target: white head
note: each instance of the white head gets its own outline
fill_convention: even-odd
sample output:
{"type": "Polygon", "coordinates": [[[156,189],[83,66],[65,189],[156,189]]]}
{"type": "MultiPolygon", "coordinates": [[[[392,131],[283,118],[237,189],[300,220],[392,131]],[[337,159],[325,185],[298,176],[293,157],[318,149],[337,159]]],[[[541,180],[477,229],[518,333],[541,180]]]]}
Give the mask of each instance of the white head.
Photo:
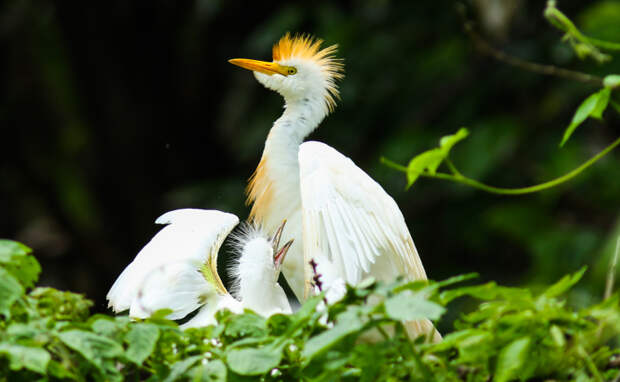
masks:
{"type": "Polygon", "coordinates": [[[249,308],[260,314],[269,315],[278,312],[289,312],[290,308],[284,292],[277,281],[280,273],[280,267],[293,240],[291,240],[279,248],[280,238],[285,222],[272,238],[268,238],[260,228],[253,226],[246,226],[235,239],[240,256],[237,263],[232,266],[232,275],[235,280],[234,292],[241,301],[244,308],[249,308]]]}
{"type": "Polygon", "coordinates": [[[228,62],[253,71],[257,80],[266,87],[280,93],[284,98],[287,105],[303,102],[316,105],[323,114],[323,117],[333,110],[336,104],[335,99],[340,98],[336,81],[343,77],[344,66],[341,60],[334,56],[337,50],[337,46],[333,45],[320,50],[322,41],[306,35],[295,36],[291,37],[288,33],[273,46],[273,61],[269,62],[246,59],[233,59],[228,62]]]}

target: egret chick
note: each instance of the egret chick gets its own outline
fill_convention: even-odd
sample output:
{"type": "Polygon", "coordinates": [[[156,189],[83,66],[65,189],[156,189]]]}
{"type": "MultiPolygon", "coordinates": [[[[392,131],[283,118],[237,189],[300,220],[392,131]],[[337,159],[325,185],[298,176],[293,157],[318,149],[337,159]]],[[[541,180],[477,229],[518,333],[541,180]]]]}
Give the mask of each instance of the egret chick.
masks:
{"type": "Polygon", "coordinates": [[[290,305],[277,281],[281,263],[292,243],[288,242],[282,248],[278,248],[284,223],[279,228],[271,241],[259,229],[252,229],[253,237],[247,240],[242,236],[238,237],[239,247],[239,264],[253,263],[259,267],[263,275],[254,274],[244,281],[245,273],[238,275],[240,301],[234,298],[225,288],[217,271],[217,255],[223,241],[239,221],[234,215],[214,210],[183,209],[168,212],[155,221],[166,225],[138,254],[134,260],[119,276],[107,296],[110,305],[115,312],[129,309],[129,317],[146,318],[159,309],[171,309],[168,319],[181,319],[200,308],[197,314],[184,324],[182,328],[203,326],[215,323],[215,312],[225,308],[239,314],[245,307],[263,315],[270,315],[276,313],[290,313],[290,305]],[[266,284],[265,280],[277,280],[266,284]]]}
{"type": "Polygon", "coordinates": [[[235,286],[233,290],[241,302],[244,308],[250,309],[264,316],[268,316],[278,313],[291,313],[291,308],[287,297],[278,280],[282,263],[293,241],[287,242],[282,248],[278,249],[284,223],[269,242],[266,238],[264,232],[255,226],[247,226],[241,235],[235,237],[236,245],[240,254],[238,261],[233,265],[231,271],[235,286]]]}

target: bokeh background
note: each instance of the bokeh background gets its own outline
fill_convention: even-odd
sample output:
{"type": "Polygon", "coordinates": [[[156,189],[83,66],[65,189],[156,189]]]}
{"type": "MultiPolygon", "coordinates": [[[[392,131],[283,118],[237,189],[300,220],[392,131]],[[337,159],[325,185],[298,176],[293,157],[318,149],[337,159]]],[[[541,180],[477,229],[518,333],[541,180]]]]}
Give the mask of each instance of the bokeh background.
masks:
{"type": "MultiPolygon", "coordinates": [[[[310,138],[325,142],[347,155],[385,187],[400,205],[431,278],[440,279],[463,272],[479,271],[481,278],[511,285],[541,285],[588,264],[591,268],[577,293],[585,300],[601,298],[608,263],[620,231],[620,152],[616,150],[574,181],[536,195],[498,196],[439,180],[422,179],[406,192],[404,175],[379,164],[381,155],[404,164],[417,153],[437,145],[439,137],[469,126],[472,135],[453,150],[453,161],[468,176],[496,186],[515,187],[531,185],[562,175],[594,155],[620,134],[620,118],[609,110],[604,122],[587,121],[563,149],[557,145],[579,102],[597,89],[591,85],[526,72],[481,55],[464,32],[455,1],[407,1],[371,0],[293,2],[171,1],[85,3],[23,0],[0,4],[0,132],[0,236],[19,240],[33,248],[43,267],[41,284],[82,292],[96,301],[95,311],[105,311],[104,295],[123,268],[158,229],[153,221],[165,211],[181,207],[216,208],[247,217],[243,188],[259,160],[268,129],[281,112],[282,99],[259,85],[249,73],[226,63],[233,57],[270,59],[271,45],[287,31],[311,33],[339,46],[348,73],[341,83],[342,102],[310,138]]],[[[542,16],[545,2],[538,0],[472,0],[461,3],[484,39],[499,49],[521,58],[601,75],[620,72],[620,55],[606,65],[580,60],[542,16]]],[[[560,1],[557,6],[593,37],[620,41],[620,1],[560,1]]]]}

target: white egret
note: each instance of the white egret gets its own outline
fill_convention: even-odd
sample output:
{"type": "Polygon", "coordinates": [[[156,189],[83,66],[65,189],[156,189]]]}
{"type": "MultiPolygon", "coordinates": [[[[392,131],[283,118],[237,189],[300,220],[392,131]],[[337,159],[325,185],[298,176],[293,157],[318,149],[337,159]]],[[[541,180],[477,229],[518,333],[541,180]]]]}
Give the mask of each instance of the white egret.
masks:
{"type": "Polygon", "coordinates": [[[268,316],[278,313],[292,313],[288,299],[283,289],[278,283],[281,265],[294,239],[289,240],[282,248],[278,249],[280,239],[285,222],[283,223],[275,234],[273,239],[269,242],[260,228],[252,225],[247,225],[244,231],[235,237],[237,251],[241,254],[231,268],[234,279],[233,284],[233,294],[239,298],[244,308],[250,309],[264,316],[268,316]]]}
{"type": "MultiPolygon", "coordinates": [[[[290,251],[283,265],[284,276],[298,298],[302,300],[311,292],[309,260],[317,255],[325,256],[337,275],[348,283],[355,285],[369,276],[386,281],[392,281],[401,275],[412,280],[426,280],[425,271],[402,214],[394,200],[368,175],[345,156],[322,142],[302,142],[335,107],[335,101],[339,96],[336,81],[343,77],[344,67],[341,60],[335,57],[336,45],[321,49],[322,41],[308,36],[291,37],[288,33],[273,46],[272,62],[233,58],[230,63],[253,71],[255,78],[266,87],[279,93],[284,99],[284,112],[274,123],[267,137],[261,160],[248,186],[248,202],[253,203],[250,217],[269,232],[275,231],[282,220],[289,221],[285,238],[295,238],[296,243],[290,251]]],[[[435,339],[441,338],[429,321],[407,323],[412,334],[433,334],[435,339]]]]}
{"type": "Polygon", "coordinates": [[[115,282],[107,295],[110,307],[117,313],[129,309],[129,316],[136,318],[145,318],[158,309],[172,309],[169,319],[181,319],[196,310],[201,310],[182,327],[204,326],[215,322],[214,313],[224,308],[238,313],[247,308],[266,316],[278,313],[290,313],[291,309],[285,294],[277,281],[281,265],[293,241],[278,248],[284,224],[279,227],[271,239],[267,238],[259,228],[253,227],[248,228],[234,238],[239,255],[233,276],[238,287],[237,300],[225,288],[218,274],[217,267],[218,252],[224,240],[239,221],[235,215],[214,210],[182,209],[166,213],[156,220],[156,224],[166,224],[136,256],[132,263],[128,265],[115,282]]]}

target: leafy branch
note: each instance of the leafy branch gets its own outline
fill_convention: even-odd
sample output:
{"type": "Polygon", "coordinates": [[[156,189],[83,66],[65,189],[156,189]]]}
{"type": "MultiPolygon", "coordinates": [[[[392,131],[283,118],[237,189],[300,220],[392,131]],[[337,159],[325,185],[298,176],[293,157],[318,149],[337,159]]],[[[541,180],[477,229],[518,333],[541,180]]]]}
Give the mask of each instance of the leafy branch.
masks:
{"type": "MultiPolygon", "coordinates": [[[[620,137],[597,154],[570,172],[549,181],[535,185],[518,188],[505,188],[488,185],[463,175],[450,160],[449,153],[453,146],[469,134],[467,129],[462,128],[455,134],[441,138],[439,147],[424,152],[412,158],[406,167],[384,157],[381,158],[381,162],[391,168],[403,172],[407,175],[407,188],[410,188],[419,177],[427,177],[451,181],[473,187],[490,193],[508,195],[520,195],[542,191],[557,186],[574,178],[606,155],[620,144],[620,137]],[[447,166],[449,173],[436,171],[443,162],[447,166]]],[[[507,64],[532,72],[545,75],[552,75],[603,87],[585,99],[578,107],[569,125],[565,130],[559,146],[563,147],[577,128],[588,118],[602,120],[604,111],[610,106],[620,114],[620,104],[612,99],[613,91],[620,88],[620,75],[612,74],[601,77],[557,67],[552,65],[544,65],[509,55],[493,47],[476,32],[471,21],[466,18],[464,5],[457,8],[463,20],[464,30],[479,51],[507,64]]],[[[620,50],[620,44],[589,38],[579,31],[571,20],[555,7],[555,0],[549,0],[544,15],[553,25],[566,32],[564,39],[569,41],[581,59],[589,55],[600,61],[607,61],[610,57],[601,53],[597,47],[610,50],[620,50]]]]}
{"type": "Polygon", "coordinates": [[[492,46],[475,30],[473,21],[467,19],[464,15],[464,11],[460,7],[463,20],[463,27],[465,32],[473,43],[475,48],[481,53],[489,56],[499,61],[521,69],[527,71],[543,75],[555,76],[564,78],[597,86],[601,86],[603,82],[603,78],[589,74],[558,67],[553,65],[541,64],[510,55],[492,46]]]}
{"type": "Polygon", "coordinates": [[[581,165],[569,172],[561,176],[546,182],[526,187],[518,188],[503,188],[488,185],[471,178],[466,177],[458,170],[449,158],[449,151],[455,143],[465,138],[468,134],[468,130],[462,127],[456,134],[443,137],[440,141],[440,147],[422,153],[415,157],[410,161],[408,166],[404,166],[394,162],[384,157],[381,158],[381,162],[391,168],[406,173],[407,177],[407,188],[411,187],[416,180],[420,177],[425,177],[446,180],[467,185],[490,193],[506,195],[519,195],[537,192],[557,186],[570,180],[578,175],[602,158],[620,144],[620,138],[617,139],[597,154],[581,165]],[[451,173],[439,172],[436,171],[443,162],[448,168],[451,173]],[[452,143],[446,146],[447,141],[452,143]]]}
{"type": "Polygon", "coordinates": [[[598,48],[610,51],[620,51],[620,43],[605,41],[589,37],[583,34],[567,16],[556,7],[556,0],[548,0],[544,13],[544,16],[551,24],[565,33],[563,40],[568,41],[571,45],[579,58],[591,57],[601,64],[610,60],[612,57],[604,53],[598,48]]]}
{"type": "MultiPolygon", "coordinates": [[[[16,242],[0,240],[0,305],[0,380],[21,381],[182,381],[371,380],[448,381],[458,380],[507,382],[514,380],[611,380],[620,377],[617,342],[620,337],[620,306],[617,294],[593,306],[577,310],[567,305],[564,296],[584,276],[585,268],[562,279],[538,293],[522,288],[503,287],[493,282],[476,285],[458,285],[476,278],[476,274],[456,276],[440,282],[426,281],[382,283],[369,279],[354,288],[349,286],[343,300],[320,309],[321,295],[310,298],[292,315],[277,314],[266,318],[249,311],[237,315],[227,311],[217,312],[218,324],[183,331],[172,321],[165,319],[170,310],[159,311],[145,321],[132,321],[126,316],[89,315],[91,303],[82,296],[49,288],[34,288],[40,268],[30,249],[16,242]],[[472,310],[459,316],[453,332],[445,334],[443,341],[434,344],[410,338],[402,322],[423,319],[440,320],[450,302],[465,296],[478,300],[472,310]]],[[[444,147],[454,141],[444,140],[444,147]]]]}

